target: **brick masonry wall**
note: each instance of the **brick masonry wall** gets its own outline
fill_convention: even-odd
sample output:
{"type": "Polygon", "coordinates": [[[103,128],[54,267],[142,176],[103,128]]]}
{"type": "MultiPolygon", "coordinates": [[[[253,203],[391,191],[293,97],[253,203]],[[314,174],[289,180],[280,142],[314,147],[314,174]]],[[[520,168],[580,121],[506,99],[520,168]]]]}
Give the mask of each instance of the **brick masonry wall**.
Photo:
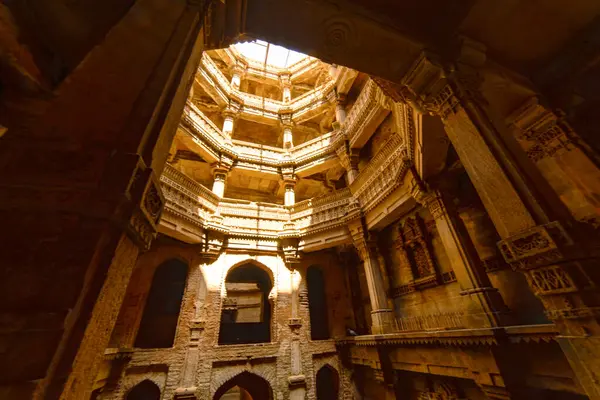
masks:
{"type": "Polygon", "coordinates": [[[301,374],[305,376],[306,399],[312,400],[316,398],[315,380],[318,369],[327,364],[338,372],[340,384],[339,399],[351,399],[351,374],[340,362],[333,339],[343,337],[348,320],[352,317],[343,269],[335,252],[325,251],[309,254],[298,264],[293,265],[300,277],[297,294],[299,298],[298,316],[303,323],[298,328],[288,325],[292,315],[293,273],[279,255],[267,255],[223,253],[212,263],[205,263],[194,250],[188,247],[161,244],[140,257],[135,269],[136,279],[132,280],[120,315],[119,329],[114,332],[112,342],[122,347],[132,347],[155,269],[163,262],[175,258],[187,262],[189,271],[173,348],[159,349],[133,349],[130,360],[123,370],[120,378],[112,390],[103,392],[99,398],[104,400],[123,399],[131,388],[146,379],[152,380],[161,390],[163,399],[172,399],[177,391],[184,389],[194,392],[198,400],[210,400],[221,385],[245,371],[258,375],[269,382],[275,399],[289,399],[291,390],[288,379],[292,373],[292,340],[300,341],[301,374]],[[246,263],[251,263],[268,272],[274,284],[269,297],[272,304],[272,337],[270,343],[235,345],[218,345],[222,300],[226,294],[224,282],[229,270],[246,263]],[[306,276],[307,268],[312,265],[321,267],[325,276],[330,335],[332,339],[316,341],[310,340],[310,322],[306,276]]]}

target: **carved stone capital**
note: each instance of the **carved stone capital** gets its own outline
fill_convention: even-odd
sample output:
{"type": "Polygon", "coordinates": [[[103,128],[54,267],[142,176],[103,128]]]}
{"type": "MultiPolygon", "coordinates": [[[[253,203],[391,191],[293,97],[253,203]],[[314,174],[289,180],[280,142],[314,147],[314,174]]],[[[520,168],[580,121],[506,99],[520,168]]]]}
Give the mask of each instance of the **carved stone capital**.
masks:
{"type": "Polygon", "coordinates": [[[279,113],[279,121],[281,125],[284,129],[292,129],[293,125],[293,119],[292,121],[293,113],[290,111],[283,111],[279,113]]]}
{"type": "Polygon", "coordinates": [[[243,108],[243,104],[239,102],[234,101],[230,101],[230,103],[223,109],[222,113],[223,117],[230,117],[234,119],[234,120],[238,118],[243,108]]]}
{"type": "Polygon", "coordinates": [[[286,71],[279,74],[279,80],[283,88],[284,87],[291,87],[291,73],[286,71]]]}
{"type": "Polygon", "coordinates": [[[283,252],[284,260],[287,267],[291,269],[293,265],[298,263],[301,261],[302,255],[298,248],[299,240],[294,237],[288,237],[281,239],[281,248],[283,252]]]}
{"type": "Polygon", "coordinates": [[[237,60],[236,64],[234,64],[231,68],[231,73],[239,75],[241,77],[243,77],[246,73],[248,66],[245,62],[241,60],[237,60]]]}
{"type": "MultiPolygon", "coordinates": [[[[483,79],[479,72],[469,64],[460,61],[451,65],[443,65],[438,56],[424,50],[401,81],[407,90],[402,95],[408,103],[413,104],[422,111],[445,118],[460,107],[463,101],[472,100],[480,102],[485,102],[480,90],[483,79]]],[[[467,54],[463,55],[468,59],[467,54]]]]}

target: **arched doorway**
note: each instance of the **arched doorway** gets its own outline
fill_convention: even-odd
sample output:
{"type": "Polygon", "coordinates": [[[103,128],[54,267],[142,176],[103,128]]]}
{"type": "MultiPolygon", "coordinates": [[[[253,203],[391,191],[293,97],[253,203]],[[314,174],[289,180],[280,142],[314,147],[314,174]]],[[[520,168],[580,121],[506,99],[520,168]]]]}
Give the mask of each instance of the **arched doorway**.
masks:
{"type": "Polygon", "coordinates": [[[172,259],[164,263],[157,268],[154,275],[135,343],[135,347],[142,348],[167,348],[173,346],[187,275],[187,265],[180,260],[172,259]]]}
{"type": "Polygon", "coordinates": [[[317,372],[316,379],[316,395],[317,400],[333,400],[338,398],[339,386],[339,376],[337,372],[334,368],[329,365],[325,365],[317,372]]]}
{"type": "Polygon", "coordinates": [[[246,263],[231,269],[225,278],[226,295],[223,299],[219,337],[219,344],[233,344],[271,342],[271,327],[272,305],[269,299],[269,294],[273,286],[270,274],[264,269],[252,263],[246,263]]]}
{"type": "Polygon", "coordinates": [[[159,400],[161,395],[160,390],[156,384],[149,380],[144,380],[132,388],[128,393],[125,400],[159,400]]]}
{"type": "Polygon", "coordinates": [[[330,338],[328,319],[328,311],[326,299],[325,281],[322,269],[318,266],[310,266],[307,271],[307,282],[309,306],[309,311],[311,331],[311,340],[321,340],[330,338]]]}
{"type": "Polygon", "coordinates": [[[273,395],[271,387],[268,381],[258,375],[245,371],[226,382],[217,390],[212,400],[269,400],[273,399],[273,395]]]}

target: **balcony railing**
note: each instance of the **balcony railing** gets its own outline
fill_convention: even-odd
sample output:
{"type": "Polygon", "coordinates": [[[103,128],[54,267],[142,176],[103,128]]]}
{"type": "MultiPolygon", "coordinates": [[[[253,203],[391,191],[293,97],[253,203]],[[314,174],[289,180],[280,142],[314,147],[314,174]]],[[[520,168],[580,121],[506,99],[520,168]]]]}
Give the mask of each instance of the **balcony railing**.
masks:
{"type": "Polygon", "coordinates": [[[253,113],[251,109],[259,110],[264,116],[268,117],[277,118],[278,114],[283,111],[294,114],[298,117],[303,115],[312,110],[317,109],[327,104],[335,86],[334,81],[329,81],[322,85],[294,99],[288,103],[278,100],[262,97],[241,91],[233,87],[229,81],[215,63],[210,56],[203,54],[199,69],[200,74],[211,86],[224,95],[223,102],[230,98],[234,98],[238,99],[242,102],[245,109],[243,112],[253,113]]]}
{"type": "Polygon", "coordinates": [[[350,204],[356,204],[356,198],[364,211],[368,211],[388,196],[401,184],[401,174],[407,170],[410,164],[406,157],[405,147],[398,135],[392,135],[381,151],[373,159],[368,167],[362,171],[350,187],[332,192],[322,196],[300,202],[288,207],[282,205],[224,198],[219,198],[207,188],[188,177],[168,164],[160,177],[167,202],[166,208],[172,213],[192,221],[194,225],[202,227],[209,224],[220,231],[240,236],[262,237],[272,239],[282,235],[299,237],[336,228],[345,224],[344,217],[350,204]]]}

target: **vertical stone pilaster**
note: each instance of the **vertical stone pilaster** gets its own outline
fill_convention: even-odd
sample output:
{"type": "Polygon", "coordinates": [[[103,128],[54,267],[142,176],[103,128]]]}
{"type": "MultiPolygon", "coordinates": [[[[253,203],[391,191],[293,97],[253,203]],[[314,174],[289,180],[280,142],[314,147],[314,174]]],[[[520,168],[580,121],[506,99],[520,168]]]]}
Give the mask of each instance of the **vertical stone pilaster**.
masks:
{"type": "Polygon", "coordinates": [[[290,149],[294,147],[293,140],[293,134],[292,129],[293,127],[292,114],[288,112],[289,113],[284,113],[280,114],[280,122],[282,130],[282,141],[284,149],[290,149]]]}
{"type": "Polygon", "coordinates": [[[360,213],[356,208],[351,206],[347,218],[347,222],[353,242],[364,264],[365,272],[371,305],[372,329],[372,334],[379,334],[397,331],[397,324],[393,310],[389,308],[389,304],[378,256],[377,244],[373,237],[373,234],[368,231],[364,225],[364,221],[360,213]]]}
{"type": "Polygon", "coordinates": [[[291,100],[291,87],[292,89],[291,77],[289,73],[282,73],[279,77],[282,90],[282,101],[285,103],[289,103],[291,100]]]}
{"type": "Polygon", "coordinates": [[[493,287],[477,253],[452,203],[439,190],[424,192],[417,184],[413,188],[413,196],[428,209],[434,219],[438,232],[446,253],[450,260],[454,272],[462,290],[461,295],[470,297],[472,309],[466,312],[470,326],[477,327],[492,327],[506,325],[509,321],[508,309],[497,289],[493,287]]]}
{"type": "Polygon", "coordinates": [[[241,111],[242,106],[232,100],[228,106],[222,111],[222,113],[224,120],[222,128],[222,131],[226,138],[232,139],[235,127],[235,123],[241,111]]]}

